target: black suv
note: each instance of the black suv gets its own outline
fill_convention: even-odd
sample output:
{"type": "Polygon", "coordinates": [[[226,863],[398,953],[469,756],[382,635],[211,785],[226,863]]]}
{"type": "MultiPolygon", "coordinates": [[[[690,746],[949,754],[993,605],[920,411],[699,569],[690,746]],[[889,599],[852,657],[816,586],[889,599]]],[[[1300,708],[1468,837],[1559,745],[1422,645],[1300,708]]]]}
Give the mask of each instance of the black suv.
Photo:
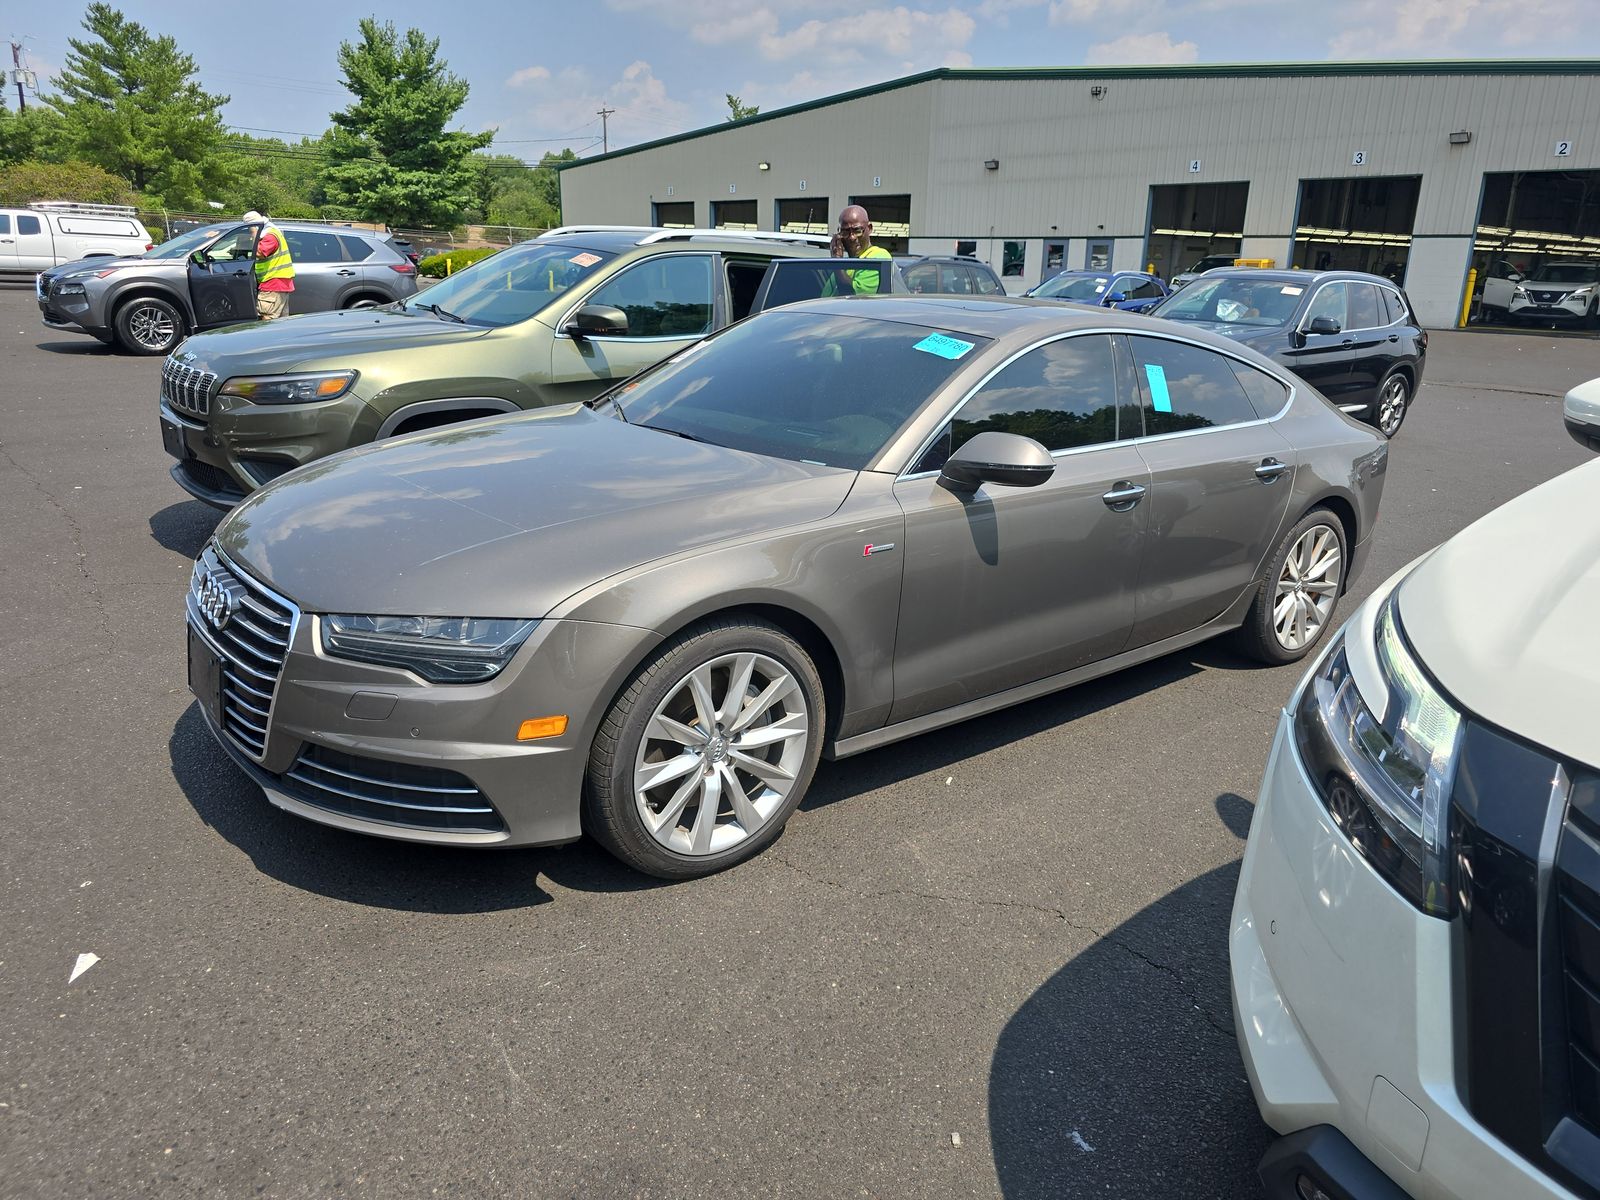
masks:
{"type": "Polygon", "coordinates": [[[811,259],[774,261],[753,302],[752,312],[840,293],[842,272],[860,272],[869,279],[876,274],[878,292],[960,295],[1005,295],[1001,281],[986,263],[964,256],[897,256],[889,260],[890,270],[874,270],[872,264],[885,262],[881,259],[811,259]]]}
{"type": "Polygon", "coordinates": [[[1404,292],[1387,278],[1359,272],[1233,268],[1210,271],[1151,310],[1151,315],[1202,327],[1249,345],[1298,375],[1344,411],[1371,424],[1391,438],[1399,429],[1422,380],[1428,338],[1404,292]]]}

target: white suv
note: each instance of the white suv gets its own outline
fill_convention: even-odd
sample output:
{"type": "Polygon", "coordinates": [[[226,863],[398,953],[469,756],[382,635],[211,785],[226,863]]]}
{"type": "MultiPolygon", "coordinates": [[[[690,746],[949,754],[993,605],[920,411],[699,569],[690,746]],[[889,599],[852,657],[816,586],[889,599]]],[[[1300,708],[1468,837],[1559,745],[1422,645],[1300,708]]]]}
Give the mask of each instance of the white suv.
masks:
{"type": "Polygon", "coordinates": [[[1238,1042],[1262,1116],[1282,1136],[1260,1165],[1269,1197],[1550,1198],[1600,1193],[1600,643],[1595,632],[1600,597],[1600,461],[1563,474],[1486,516],[1383,584],[1332,639],[1281,715],[1246,848],[1230,929],[1231,978],[1238,1042]]]}

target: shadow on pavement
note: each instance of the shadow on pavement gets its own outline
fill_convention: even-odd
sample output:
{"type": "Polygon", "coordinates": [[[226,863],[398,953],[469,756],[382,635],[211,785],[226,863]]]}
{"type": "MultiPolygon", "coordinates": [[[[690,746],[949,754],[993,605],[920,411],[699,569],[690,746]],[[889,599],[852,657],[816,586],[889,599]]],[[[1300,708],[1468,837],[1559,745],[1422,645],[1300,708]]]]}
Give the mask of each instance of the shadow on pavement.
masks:
{"type": "Polygon", "coordinates": [[[195,559],[225,514],[197,500],[191,500],[172,504],[149,517],[151,536],[159,545],[188,559],[195,559]]]}
{"type": "Polygon", "coordinates": [[[293,816],[272,806],[252,781],[234,765],[206,727],[197,705],[191,704],[177,723],[168,744],[172,773],[182,792],[209,827],[244,852],[261,872],[297,888],[356,904],[407,911],[453,914],[479,913],[533,907],[553,899],[537,883],[540,873],[573,890],[613,893],[646,890],[662,883],[630,871],[587,841],[562,847],[502,850],[427,846],[350,833],[293,816]]]}
{"type": "Polygon", "coordinates": [[[114,348],[88,335],[69,341],[44,341],[36,343],[39,348],[51,353],[74,356],[114,357],[120,355],[114,348]]]}
{"type": "MultiPolygon", "coordinates": [[[[1163,897],[1100,938],[1032,995],[1001,1032],[990,1068],[988,1111],[996,1175],[1006,1200],[1072,1197],[1259,1197],[1262,1191],[1254,1170],[1272,1135],[1259,1118],[1232,1031],[1226,936],[1239,864],[1216,868],[1163,897]]],[[[1247,802],[1228,794],[1217,801],[1219,815],[1247,802]]],[[[1232,830],[1236,815],[1223,817],[1232,830]]]]}

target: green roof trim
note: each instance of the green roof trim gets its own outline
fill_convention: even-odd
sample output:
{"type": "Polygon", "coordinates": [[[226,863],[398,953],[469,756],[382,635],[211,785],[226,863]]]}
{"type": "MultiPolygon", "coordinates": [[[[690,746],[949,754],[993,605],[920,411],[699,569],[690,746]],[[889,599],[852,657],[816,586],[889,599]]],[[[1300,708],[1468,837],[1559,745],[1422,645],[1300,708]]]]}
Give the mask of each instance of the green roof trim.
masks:
{"type": "Polygon", "coordinates": [[[1460,59],[1286,63],[1239,63],[1139,66],[1006,68],[938,68],[763,113],[735,122],[727,122],[653,140],[611,152],[556,165],[559,172],[753,125],[938,80],[987,82],[1074,79],[1087,81],[1201,78],[1351,77],[1407,75],[1469,76],[1473,75],[1584,76],[1600,75],[1600,58],[1573,59],[1460,59]]]}

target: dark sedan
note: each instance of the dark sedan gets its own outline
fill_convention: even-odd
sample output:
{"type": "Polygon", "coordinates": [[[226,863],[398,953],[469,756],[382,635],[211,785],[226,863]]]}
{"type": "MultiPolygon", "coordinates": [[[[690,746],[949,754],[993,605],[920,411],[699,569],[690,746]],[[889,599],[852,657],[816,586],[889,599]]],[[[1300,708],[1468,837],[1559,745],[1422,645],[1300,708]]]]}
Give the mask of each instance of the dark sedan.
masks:
{"type": "Polygon", "coordinates": [[[1026,296],[1096,307],[1112,307],[1131,312],[1147,312],[1170,294],[1169,288],[1159,277],[1145,272],[1068,270],[1050,277],[1026,292],[1026,296]]]}
{"type": "Polygon", "coordinates": [[[1240,269],[1212,270],[1153,309],[1151,315],[1225,335],[1266,355],[1313,385],[1340,409],[1370,423],[1390,438],[1398,431],[1422,381],[1428,339],[1403,291],[1386,278],[1361,272],[1240,269]]]}
{"type": "Polygon", "coordinates": [[[670,878],[726,868],[769,845],[806,793],[820,756],[846,757],[1054,691],[1231,631],[1264,662],[1289,663],[1314,650],[1367,554],[1385,477],[1388,445],[1238,343],[1138,317],[1022,300],[865,296],[785,306],[733,325],[594,400],[387,440],[313,463],[258,490],[223,521],[195,568],[188,600],[189,682],[216,737],[276,805],[306,818],[380,836],[455,845],[554,844],[589,833],[636,868],[670,878]]]}

